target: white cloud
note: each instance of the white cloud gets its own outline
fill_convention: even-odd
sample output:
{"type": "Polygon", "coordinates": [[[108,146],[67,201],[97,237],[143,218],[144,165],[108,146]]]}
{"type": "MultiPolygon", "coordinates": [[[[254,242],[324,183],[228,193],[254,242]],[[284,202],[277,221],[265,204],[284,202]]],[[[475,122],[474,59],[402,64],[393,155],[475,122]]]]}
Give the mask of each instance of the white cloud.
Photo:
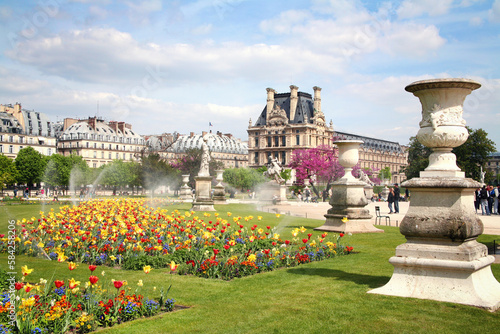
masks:
{"type": "Polygon", "coordinates": [[[201,25],[191,30],[192,34],[197,35],[205,35],[209,34],[212,30],[213,28],[212,24],[208,24],[204,25],[201,25]]]}
{"type": "Polygon", "coordinates": [[[430,16],[437,16],[447,14],[452,6],[453,0],[438,0],[440,1],[432,0],[404,0],[397,10],[398,17],[402,19],[409,18],[418,17],[427,14],[430,16]]]}
{"type": "Polygon", "coordinates": [[[380,40],[380,48],[387,53],[395,55],[401,55],[412,58],[425,56],[427,54],[438,49],[445,44],[446,40],[439,35],[439,31],[434,25],[428,26],[412,23],[405,24],[397,23],[391,26],[390,31],[380,40]]]}
{"type": "Polygon", "coordinates": [[[500,0],[495,0],[491,8],[488,13],[489,15],[489,20],[493,22],[500,22],[500,0]]]}

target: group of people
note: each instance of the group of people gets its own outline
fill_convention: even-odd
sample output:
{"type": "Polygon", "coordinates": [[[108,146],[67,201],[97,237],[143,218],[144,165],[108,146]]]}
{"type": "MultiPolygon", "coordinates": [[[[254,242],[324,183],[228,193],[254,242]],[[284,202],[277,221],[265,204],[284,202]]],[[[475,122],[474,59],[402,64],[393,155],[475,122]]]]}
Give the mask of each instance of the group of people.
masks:
{"type": "Polygon", "coordinates": [[[494,214],[499,215],[498,206],[500,190],[500,185],[496,187],[483,185],[483,187],[476,189],[474,198],[474,202],[476,213],[480,206],[482,215],[489,215],[494,214]]]}
{"type": "Polygon", "coordinates": [[[399,201],[401,196],[400,193],[400,189],[398,183],[394,183],[394,188],[389,188],[389,192],[387,200],[389,209],[390,210],[389,214],[398,213],[399,213],[399,201]],[[393,208],[393,204],[394,206],[394,211],[393,208]]]}

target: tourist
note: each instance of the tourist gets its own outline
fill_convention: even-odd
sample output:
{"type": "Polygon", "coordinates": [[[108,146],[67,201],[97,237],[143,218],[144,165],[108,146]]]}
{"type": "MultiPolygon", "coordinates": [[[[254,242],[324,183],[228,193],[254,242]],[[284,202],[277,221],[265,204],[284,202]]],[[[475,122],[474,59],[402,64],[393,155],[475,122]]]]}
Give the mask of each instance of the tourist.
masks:
{"type": "Polygon", "coordinates": [[[493,214],[497,214],[498,216],[498,194],[499,196],[498,188],[496,187],[491,187],[490,193],[491,203],[492,203],[491,206],[490,212],[493,214]]]}
{"type": "Polygon", "coordinates": [[[400,190],[397,182],[396,184],[395,182],[394,187],[394,207],[395,213],[399,213],[399,206],[400,194],[400,190]]]}
{"type": "Polygon", "coordinates": [[[487,189],[489,197],[488,198],[488,208],[490,213],[493,213],[493,199],[492,192],[493,188],[492,186],[488,186],[487,189]]]}
{"type": "Polygon", "coordinates": [[[408,188],[406,188],[405,191],[405,200],[408,202],[410,198],[410,192],[408,188]]]}
{"type": "Polygon", "coordinates": [[[481,206],[482,214],[484,216],[486,211],[486,215],[490,215],[490,212],[488,206],[488,202],[489,194],[485,184],[480,191],[480,195],[479,193],[481,206]]]}
{"type": "Polygon", "coordinates": [[[306,187],[305,194],[305,202],[307,203],[311,202],[310,201],[311,194],[309,189],[307,188],[306,187]]]}
{"type": "Polygon", "coordinates": [[[477,210],[479,209],[480,205],[480,188],[478,188],[475,190],[474,197],[474,205],[476,213],[477,215],[477,210]]]}
{"type": "Polygon", "coordinates": [[[389,214],[394,214],[392,206],[395,199],[395,194],[393,188],[390,188],[389,190],[388,199],[387,197],[388,206],[390,210],[389,214]]]}
{"type": "Polygon", "coordinates": [[[500,185],[499,185],[494,189],[495,195],[494,202],[494,206],[495,214],[499,215],[500,213],[498,211],[499,198],[500,192],[500,185]]]}

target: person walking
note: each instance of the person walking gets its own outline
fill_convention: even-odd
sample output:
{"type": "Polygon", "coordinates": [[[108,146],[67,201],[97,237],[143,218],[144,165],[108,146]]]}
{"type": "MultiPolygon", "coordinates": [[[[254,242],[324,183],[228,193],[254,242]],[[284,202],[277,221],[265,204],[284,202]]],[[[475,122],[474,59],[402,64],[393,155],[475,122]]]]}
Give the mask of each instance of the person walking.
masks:
{"type": "Polygon", "coordinates": [[[398,183],[395,183],[394,186],[394,209],[395,213],[399,213],[399,205],[400,195],[400,191],[398,183]]]}
{"type": "Polygon", "coordinates": [[[488,202],[489,194],[485,184],[480,191],[480,201],[481,205],[482,215],[485,215],[485,211],[487,216],[488,215],[491,215],[488,206],[488,202]]]}
{"type": "Polygon", "coordinates": [[[498,208],[499,201],[500,189],[500,185],[495,188],[494,189],[494,195],[495,193],[494,202],[494,213],[497,215],[499,215],[498,208]]]}
{"type": "Polygon", "coordinates": [[[392,206],[394,201],[394,192],[393,188],[390,188],[387,200],[389,209],[390,210],[389,214],[394,214],[392,206]]]}

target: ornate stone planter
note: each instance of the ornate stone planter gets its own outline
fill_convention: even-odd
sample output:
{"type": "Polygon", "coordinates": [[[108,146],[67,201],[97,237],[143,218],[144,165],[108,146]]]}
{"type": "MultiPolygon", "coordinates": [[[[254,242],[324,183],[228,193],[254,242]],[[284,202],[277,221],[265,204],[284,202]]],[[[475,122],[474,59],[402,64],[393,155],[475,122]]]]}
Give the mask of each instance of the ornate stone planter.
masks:
{"type": "Polygon", "coordinates": [[[410,206],[401,224],[400,231],[406,237],[407,243],[397,246],[395,255],[389,261],[394,267],[393,276],[387,284],[380,288],[370,291],[370,293],[452,302],[480,307],[493,311],[500,307],[500,285],[493,276],[490,265],[494,262],[494,257],[488,255],[487,247],[477,242],[476,238],[483,232],[483,224],[476,215],[473,205],[473,192],[481,183],[464,177],[464,173],[456,166],[456,156],[450,151],[465,142],[468,136],[462,116],[462,108],[465,97],[473,90],[480,87],[479,83],[466,79],[438,79],[415,82],[406,87],[407,91],[411,92],[420,99],[422,106],[422,119],[417,137],[421,143],[433,149],[430,160],[429,167],[420,173],[420,177],[404,182],[402,186],[409,188],[412,194],[410,206]]]}
{"type": "Polygon", "coordinates": [[[343,177],[332,184],[332,195],[329,203],[332,206],[325,215],[326,219],[325,224],[314,230],[350,233],[359,233],[382,232],[384,231],[373,227],[372,217],[369,212],[365,207],[368,203],[364,190],[366,183],[355,178],[351,173],[353,168],[359,162],[359,146],[364,142],[355,140],[341,140],[333,143],[337,145],[339,152],[338,162],[345,168],[345,173],[343,177]],[[349,220],[346,224],[342,220],[345,216],[349,220]]]}
{"type": "Polygon", "coordinates": [[[463,112],[463,104],[465,99],[473,90],[478,89],[481,85],[474,81],[466,79],[436,79],[430,80],[417,81],[407,86],[405,90],[412,93],[419,98],[422,106],[422,119],[420,122],[420,129],[417,134],[418,141],[434,151],[429,158],[429,166],[425,169],[426,173],[422,174],[422,177],[435,175],[442,176],[459,176],[464,177],[464,173],[457,167],[455,154],[451,153],[453,148],[462,145],[468,139],[468,132],[465,127],[466,121],[462,118],[463,112]],[[432,171],[440,171],[441,173],[436,174],[432,171]]]}
{"type": "Polygon", "coordinates": [[[213,199],[216,204],[224,204],[226,203],[225,192],[225,188],[222,183],[223,179],[223,174],[224,170],[216,170],[216,179],[217,183],[215,187],[214,188],[214,192],[213,199]]]}
{"type": "Polygon", "coordinates": [[[181,186],[180,193],[180,199],[183,200],[192,200],[192,191],[190,187],[186,184],[189,182],[189,174],[185,175],[182,175],[182,181],[183,185],[181,186]]]}

